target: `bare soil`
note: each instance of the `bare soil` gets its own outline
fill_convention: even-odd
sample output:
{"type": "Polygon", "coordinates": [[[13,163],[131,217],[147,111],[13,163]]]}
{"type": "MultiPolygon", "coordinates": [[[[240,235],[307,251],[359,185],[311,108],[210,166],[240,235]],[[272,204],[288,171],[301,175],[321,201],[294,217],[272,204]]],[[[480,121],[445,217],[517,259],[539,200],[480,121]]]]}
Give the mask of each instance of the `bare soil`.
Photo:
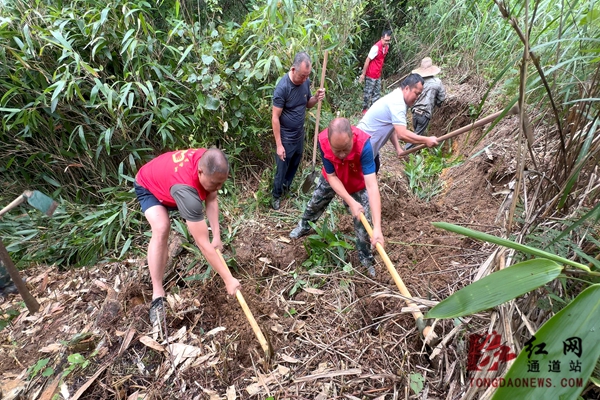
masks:
{"type": "MultiPolygon", "coordinates": [[[[243,287],[243,295],[271,346],[274,354],[267,359],[237,300],[226,295],[222,280],[213,274],[209,280],[188,280],[206,269],[187,251],[175,256],[173,270],[168,275],[169,308],[167,322],[171,339],[163,344],[149,341],[148,307],[152,295],[145,259],[100,265],[90,269],[64,271],[43,267],[25,270],[28,286],[41,305],[40,312],[30,316],[15,295],[0,305],[2,313],[12,308],[22,312],[9,327],[0,332],[0,375],[5,399],[15,392],[26,398],[50,399],[53,392],[72,397],[88,383],[80,398],[93,399],[175,398],[180,399],[256,398],[299,399],[357,398],[362,399],[417,398],[410,386],[412,373],[426,377],[420,398],[458,398],[467,388],[465,332],[446,344],[437,358],[430,360],[432,349],[424,345],[411,315],[407,310],[389,273],[378,256],[375,279],[364,275],[353,250],[348,257],[355,269],[350,273],[337,268],[328,273],[311,274],[302,264],[308,257],[303,240],[286,240],[301,214],[301,199],[296,194],[277,212],[261,208],[253,220],[227,220],[225,225],[239,229],[225,255],[243,287]],[[89,362],[85,367],[67,358],[76,352],[89,362]],[[35,374],[26,372],[46,357],[49,362],[35,374]],[[290,294],[301,279],[308,284],[290,294]],[[164,350],[170,345],[172,355],[164,350]]],[[[448,145],[465,162],[442,173],[446,188],[430,202],[421,201],[410,192],[403,174],[404,165],[387,146],[382,152],[382,168],[379,178],[387,253],[413,297],[438,302],[469,282],[489,252],[484,245],[436,228],[430,222],[444,221],[491,233],[500,233],[495,221],[504,199],[511,161],[499,144],[513,140],[515,117],[508,117],[484,137],[486,127],[460,136],[448,145]]],[[[483,86],[478,80],[446,84],[450,98],[435,114],[429,131],[439,136],[470,123],[469,111],[480,102],[483,86]]],[[[350,237],[354,236],[352,218],[340,211],[337,228],[350,237]]],[[[438,321],[433,329],[442,338],[453,328],[452,321],[438,321]]],[[[248,206],[258,182],[244,182],[249,196],[240,200],[240,207],[248,206]]],[[[467,326],[471,334],[481,328],[475,323],[467,326]]]]}

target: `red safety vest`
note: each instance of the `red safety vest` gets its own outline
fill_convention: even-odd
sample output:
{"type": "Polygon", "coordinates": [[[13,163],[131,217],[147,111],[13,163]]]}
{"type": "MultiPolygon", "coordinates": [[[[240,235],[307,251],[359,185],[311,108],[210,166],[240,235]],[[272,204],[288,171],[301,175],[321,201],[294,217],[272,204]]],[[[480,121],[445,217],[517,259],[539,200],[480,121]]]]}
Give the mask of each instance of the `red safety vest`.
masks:
{"type": "MultiPolygon", "coordinates": [[[[333,154],[328,138],[328,128],[321,132],[318,137],[325,158],[333,164],[336,175],[340,180],[350,195],[361,190],[366,187],[361,162],[361,156],[365,143],[369,140],[370,136],[358,128],[352,126],[353,138],[353,145],[350,154],[342,161],[333,154]]],[[[323,176],[328,180],[327,174],[324,167],[322,169],[323,176]]]]}
{"type": "Polygon", "coordinates": [[[370,61],[365,76],[374,79],[378,79],[380,78],[384,62],[384,61],[389,49],[389,45],[384,45],[381,39],[375,44],[378,48],[378,52],[376,57],[370,61]]]}
{"type": "Polygon", "coordinates": [[[169,192],[173,185],[182,184],[194,187],[197,191],[201,200],[205,201],[208,193],[199,181],[198,170],[198,165],[202,156],[207,150],[203,148],[201,149],[192,149],[169,152],[162,154],[141,167],[135,179],[139,185],[147,189],[165,206],[176,207],[176,202],[169,192]]]}

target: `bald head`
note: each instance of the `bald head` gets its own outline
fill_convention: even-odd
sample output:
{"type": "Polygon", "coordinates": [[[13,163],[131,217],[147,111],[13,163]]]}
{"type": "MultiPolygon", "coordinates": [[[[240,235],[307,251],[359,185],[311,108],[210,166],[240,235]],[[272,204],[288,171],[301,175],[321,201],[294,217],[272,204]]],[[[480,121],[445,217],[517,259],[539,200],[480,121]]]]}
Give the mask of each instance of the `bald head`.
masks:
{"type": "Polygon", "coordinates": [[[348,156],[352,150],[353,140],[353,134],[350,122],[344,118],[336,118],[331,121],[328,127],[328,138],[332,151],[336,157],[342,160],[348,156]]]}
{"type": "Polygon", "coordinates": [[[330,123],[328,127],[328,140],[331,141],[333,135],[343,134],[352,139],[352,130],[350,122],[345,118],[334,118],[330,123]]]}
{"type": "Polygon", "coordinates": [[[212,148],[207,150],[200,160],[199,167],[206,175],[223,174],[229,174],[229,164],[227,159],[224,153],[220,149],[212,148]]]}
{"type": "Polygon", "coordinates": [[[214,192],[219,190],[227,179],[229,171],[229,166],[228,161],[225,155],[221,150],[214,148],[207,150],[201,157],[198,167],[198,175],[200,183],[208,192],[214,192]]]}

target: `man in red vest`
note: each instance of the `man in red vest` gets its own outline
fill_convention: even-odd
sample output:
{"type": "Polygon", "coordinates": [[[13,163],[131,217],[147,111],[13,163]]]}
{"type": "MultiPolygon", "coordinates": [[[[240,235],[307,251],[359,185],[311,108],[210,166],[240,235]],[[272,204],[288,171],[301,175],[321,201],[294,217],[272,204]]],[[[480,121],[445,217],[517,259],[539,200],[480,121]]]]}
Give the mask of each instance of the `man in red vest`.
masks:
{"type": "Polygon", "coordinates": [[[318,141],[324,165],[322,175],[298,225],[289,235],[294,239],[307,235],[310,230],[309,222],[316,222],[336,194],[340,196],[349,209],[354,219],[354,226],[357,237],[356,241],[360,262],[367,270],[371,276],[375,276],[374,261],[370,246],[380,242],[383,246],[384,240],[381,229],[381,203],[375,171],[375,166],[373,152],[368,135],[359,129],[350,125],[349,121],[344,118],[336,118],[330,122],[329,127],[319,134],[318,141]],[[373,220],[373,236],[371,240],[359,217],[360,213],[364,213],[368,220],[373,220]]]}
{"type": "Polygon", "coordinates": [[[178,210],[186,222],[190,233],[211,267],[222,277],[229,295],[234,295],[240,284],[221,261],[216,249],[222,250],[220,235],[217,194],[228,176],[229,168],[227,159],[220,149],[192,149],[169,152],[159,156],[140,168],[134,184],[136,194],[143,212],[151,227],[152,236],[149,243],[147,256],[153,290],[153,299],[150,309],[150,321],[155,331],[164,338],[166,334],[162,329],[165,316],[165,291],[163,285],[163,277],[167,262],[170,227],[169,211],[178,210]],[[205,216],[209,221],[213,238],[211,244],[205,216]]]}
{"type": "Polygon", "coordinates": [[[381,74],[385,58],[388,52],[391,39],[391,30],[383,30],[383,32],[380,40],[372,46],[366,59],[365,60],[362,72],[359,78],[359,82],[361,83],[366,80],[364,89],[363,98],[362,113],[365,114],[369,107],[380,98],[381,86],[381,74]]]}

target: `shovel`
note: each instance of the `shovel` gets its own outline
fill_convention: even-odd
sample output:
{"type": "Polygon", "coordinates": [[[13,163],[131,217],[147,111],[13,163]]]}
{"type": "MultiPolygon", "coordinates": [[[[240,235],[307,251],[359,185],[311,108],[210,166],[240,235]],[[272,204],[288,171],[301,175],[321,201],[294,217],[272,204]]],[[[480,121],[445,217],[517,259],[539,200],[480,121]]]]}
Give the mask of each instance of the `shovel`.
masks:
{"type": "MultiPolygon", "coordinates": [[[[313,171],[308,175],[303,184],[301,189],[303,193],[308,193],[310,190],[315,180],[319,176],[320,171],[316,169],[316,161],[317,145],[319,130],[319,126],[321,106],[321,102],[319,99],[317,107],[315,126],[314,139],[312,162],[312,167],[313,171]]],[[[328,51],[326,50],[324,54],[324,57],[321,74],[320,88],[324,87],[325,80],[326,68],[328,57],[328,51]]]]}
{"type": "MultiPolygon", "coordinates": [[[[11,257],[0,239],[0,260],[5,267],[27,307],[30,314],[36,313],[39,309],[40,305],[28,290],[17,269],[10,258],[11,257]]],[[[34,191],[26,191],[7,206],[0,210],[0,217],[7,212],[22,203],[26,201],[33,207],[49,216],[53,214],[56,209],[58,204],[49,197],[36,190],[34,191]]]]}
{"type": "MultiPolygon", "coordinates": [[[[430,326],[427,325],[423,318],[423,314],[418,309],[417,304],[412,301],[412,297],[385,251],[383,247],[380,243],[376,243],[376,248],[379,254],[385,263],[388,270],[401,293],[405,298],[407,306],[415,310],[412,314],[416,321],[416,324],[419,331],[425,338],[425,343],[430,344],[437,340],[437,336],[430,326]]],[[[360,215],[360,219],[371,238],[373,235],[373,231],[368,221],[362,212],[360,215]]]]}
{"type": "MultiPolygon", "coordinates": [[[[252,329],[260,344],[265,354],[265,359],[267,365],[271,358],[273,352],[271,348],[270,344],[266,339],[247,304],[240,290],[236,290],[236,297],[246,316],[250,324],[252,329]]],[[[220,250],[217,249],[216,251],[225,267],[228,268],[220,250]]]]}
{"type": "MultiPolygon", "coordinates": [[[[519,113],[519,107],[520,106],[516,105],[506,112],[504,111],[499,111],[484,118],[475,121],[469,125],[463,127],[455,130],[447,134],[438,137],[438,142],[442,143],[441,142],[461,134],[469,131],[473,129],[487,124],[495,120],[496,118],[510,115],[514,115],[519,113]]],[[[421,144],[404,151],[397,156],[401,157],[413,153],[427,147],[423,144],[421,144]]]]}

